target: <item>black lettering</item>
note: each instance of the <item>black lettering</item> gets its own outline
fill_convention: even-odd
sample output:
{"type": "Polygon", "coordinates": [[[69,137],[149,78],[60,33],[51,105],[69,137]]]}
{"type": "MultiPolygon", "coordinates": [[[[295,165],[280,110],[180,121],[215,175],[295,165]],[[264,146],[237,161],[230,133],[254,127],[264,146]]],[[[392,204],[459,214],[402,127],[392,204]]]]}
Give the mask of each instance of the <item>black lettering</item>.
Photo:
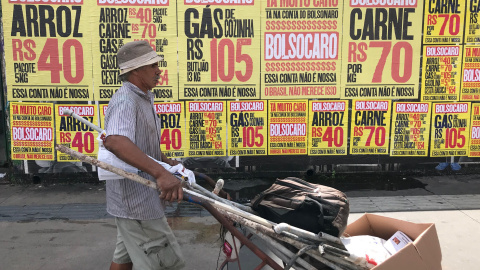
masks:
{"type": "Polygon", "coordinates": [[[71,32],[71,12],[69,8],[65,6],[59,6],[56,11],[57,23],[57,31],[60,37],[66,37],[70,36],[71,32]]]}
{"type": "MultiPolygon", "coordinates": [[[[40,36],[45,37],[47,36],[46,31],[48,25],[49,32],[49,36],[51,37],[55,37],[56,35],[56,28],[54,20],[55,16],[53,7],[45,5],[40,5],[39,8],[39,12],[45,16],[41,16],[40,21],[40,25],[44,26],[40,28],[40,36]]],[[[60,24],[59,27],[61,26],[60,24]]]]}

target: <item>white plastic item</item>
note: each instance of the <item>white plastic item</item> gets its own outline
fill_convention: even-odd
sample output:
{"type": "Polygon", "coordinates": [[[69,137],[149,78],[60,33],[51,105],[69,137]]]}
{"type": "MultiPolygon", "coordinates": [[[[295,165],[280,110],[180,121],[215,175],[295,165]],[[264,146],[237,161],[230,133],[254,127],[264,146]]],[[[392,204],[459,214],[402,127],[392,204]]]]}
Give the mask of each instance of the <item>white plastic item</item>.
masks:
{"type": "MultiPolygon", "coordinates": [[[[194,174],[193,171],[186,169],[182,164],[178,164],[183,168],[180,168],[177,172],[183,176],[186,177],[187,182],[191,184],[196,183],[196,179],[194,174]]],[[[177,164],[176,166],[178,166],[177,164]]]]}
{"type": "Polygon", "coordinates": [[[345,238],[341,238],[342,243],[344,244],[349,253],[359,258],[366,259],[356,263],[361,263],[365,267],[372,268],[380,264],[386,260],[391,256],[389,252],[384,247],[385,240],[377,237],[366,235],[361,235],[345,238]]]}
{"type": "MultiPolygon", "coordinates": [[[[131,173],[138,174],[139,170],[123,161],[117,157],[113,153],[109,151],[102,145],[100,145],[97,159],[101,161],[123,170],[131,173]]],[[[196,182],[194,174],[191,170],[186,169],[182,164],[178,164],[174,166],[170,166],[169,164],[159,161],[149,156],[153,160],[164,167],[168,171],[173,174],[177,174],[187,180],[191,184],[196,182]]],[[[103,169],[98,166],[98,174],[99,180],[114,180],[123,179],[124,177],[118,175],[112,172],[103,169]]]]}
{"type": "Polygon", "coordinates": [[[233,260],[237,258],[237,251],[239,254],[240,250],[241,244],[240,240],[234,237],[231,233],[232,232],[226,232],[225,237],[225,241],[230,245],[232,249],[231,253],[230,258],[231,259],[233,260]]]}
{"type": "MultiPolygon", "coordinates": [[[[138,174],[138,169],[126,163],[117,157],[111,152],[106,149],[102,144],[99,148],[97,159],[101,161],[123,170],[131,173],[138,174]]],[[[124,177],[98,167],[98,176],[99,180],[114,180],[123,179],[124,177]]]]}
{"type": "Polygon", "coordinates": [[[172,166],[166,163],[157,160],[149,156],[152,159],[161,165],[168,171],[173,174],[177,174],[184,178],[187,182],[191,184],[196,183],[195,175],[194,175],[193,171],[187,169],[182,165],[184,164],[179,164],[172,166]]]}

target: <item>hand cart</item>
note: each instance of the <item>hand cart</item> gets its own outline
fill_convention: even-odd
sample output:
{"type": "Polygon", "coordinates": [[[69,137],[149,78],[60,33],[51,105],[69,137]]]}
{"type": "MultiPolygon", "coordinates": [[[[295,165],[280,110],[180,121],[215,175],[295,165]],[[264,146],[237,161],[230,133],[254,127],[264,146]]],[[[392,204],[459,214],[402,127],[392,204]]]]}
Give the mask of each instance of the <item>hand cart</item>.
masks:
{"type": "MultiPolygon", "coordinates": [[[[183,185],[184,201],[200,205],[204,208],[241,243],[239,247],[233,240],[233,252],[237,255],[235,260],[227,260],[222,265],[230,261],[236,262],[241,270],[240,258],[238,256],[240,247],[245,246],[253,252],[262,262],[253,269],[263,269],[266,265],[275,270],[286,269],[310,270],[318,269],[318,264],[335,270],[343,269],[354,270],[361,270],[368,269],[365,259],[350,254],[344,247],[340,239],[321,232],[317,234],[283,223],[277,224],[256,215],[250,207],[220,197],[195,183],[190,184],[183,179],[177,176],[183,185]],[[264,252],[249,239],[251,235],[255,235],[262,240],[271,252],[283,262],[283,267],[264,252]],[[239,224],[248,230],[249,236],[245,236],[234,224],[239,224]]],[[[158,190],[156,183],[141,177],[137,174],[124,171],[111,165],[90,157],[59,144],[55,149],[82,161],[86,162],[147,186],[158,190]]],[[[105,134],[102,129],[70,111],[64,112],[96,130],[101,134],[105,134]]],[[[212,186],[216,182],[204,174],[196,173],[196,177],[203,179],[212,186]]],[[[221,189],[222,185],[217,184],[216,190],[221,189]]],[[[227,197],[225,192],[219,194],[227,197]]]]}

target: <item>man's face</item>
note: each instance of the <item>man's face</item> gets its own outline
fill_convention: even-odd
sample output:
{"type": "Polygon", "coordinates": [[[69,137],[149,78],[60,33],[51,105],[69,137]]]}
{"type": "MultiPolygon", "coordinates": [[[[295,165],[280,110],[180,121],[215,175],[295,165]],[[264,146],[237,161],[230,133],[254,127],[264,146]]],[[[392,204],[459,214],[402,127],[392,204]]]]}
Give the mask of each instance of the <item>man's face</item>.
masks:
{"type": "Polygon", "coordinates": [[[135,74],[138,78],[138,80],[140,84],[139,88],[145,91],[153,89],[156,85],[159,79],[159,77],[161,73],[160,69],[158,67],[158,63],[155,63],[150,65],[144,66],[136,70],[135,69],[135,74]]]}

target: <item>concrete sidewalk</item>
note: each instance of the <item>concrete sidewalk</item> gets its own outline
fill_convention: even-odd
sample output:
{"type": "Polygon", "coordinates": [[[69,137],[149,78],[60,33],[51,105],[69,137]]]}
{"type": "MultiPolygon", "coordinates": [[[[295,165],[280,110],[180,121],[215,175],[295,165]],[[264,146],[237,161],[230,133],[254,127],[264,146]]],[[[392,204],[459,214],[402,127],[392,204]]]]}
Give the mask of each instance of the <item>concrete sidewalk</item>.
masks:
{"type": "MultiPolygon", "coordinates": [[[[4,269],[108,269],[115,243],[116,231],[114,220],[105,212],[105,193],[103,184],[58,184],[45,187],[40,185],[20,186],[0,185],[0,260],[4,269]]],[[[480,262],[480,258],[475,255],[480,239],[480,178],[476,176],[450,176],[426,177],[419,180],[428,185],[423,189],[390,191],[362,190],[347,192],[352,207],[349,222],[353,222],[365,212],[373,213],[412,222],[425,223],[435,223],[443,254],[442,268],[449,270],[464,269],[477,269],[480,262]]],[[[167,209],[168,219],[178,238],[188,261],[186,269],[215,269],[223,259],[220,249],[221,243],[219,236],[220,224],[203,209],[187,203],[173,205],[167,209]]]]}
{"type": "MultiPolygon", "coordinates": [[[[103,185],[87,184],[78,183],[70,185],[63,184],[47,186],[38,185],[20,186],[0,185],[0,261],[2,265],[0,269],[22,270],[27,269],[39,270],[102,269],[108,269],[111,261],[116,241],[116,226],[113,218],[105,211],[105,191],[103,185]]],[[[220,224],[202,208],[186,203],[168,207],[168,221],[175,233],[188,261],[185,269],[216,269],[221,243],[219,239],[220,224]]]]}

